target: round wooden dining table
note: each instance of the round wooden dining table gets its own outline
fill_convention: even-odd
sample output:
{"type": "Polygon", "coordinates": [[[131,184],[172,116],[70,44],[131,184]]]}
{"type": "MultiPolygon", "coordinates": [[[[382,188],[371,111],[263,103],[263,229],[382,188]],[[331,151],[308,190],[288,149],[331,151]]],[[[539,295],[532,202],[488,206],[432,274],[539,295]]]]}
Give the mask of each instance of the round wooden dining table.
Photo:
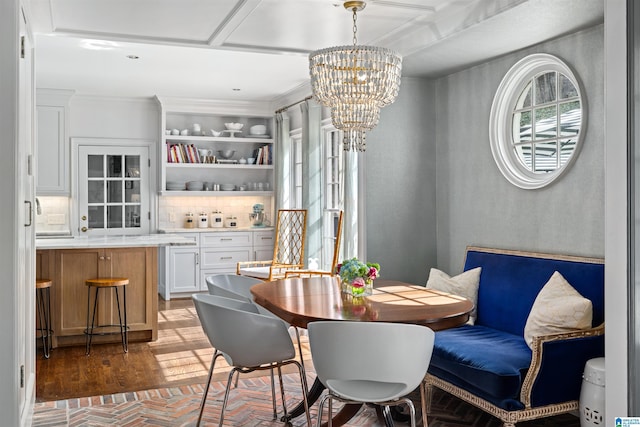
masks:
{"type": "MultiPolygon", "coordinates": [[[[264,282],[252,286],[251,291],[255,302],[293,326],[306,329],[309,322],[322,320],[373,321],[408,323],[424,325],[436,331],[461,325],[468,321],[469,315],[473,308],[473,302],[462,297],[416,285],[390,280],[376,279],[372,295],[361,297],[355,297],[341,291],[339,277],[324,276],[293,278],[264,282]]],[[[332,420],[334,426],[343,425],[360,409],[361,405],[346,405],[332,420]]],[[[309,392],[309,405],[313,404],[320,396],[325,386],[316,378],[309,392]]],[[[287,421],[304,413],[303,405],[299,405],[289,413],[287,421]]],[[[393,425],[393,421],[384,415],[384,420],[387,425],[393,425]]]]}

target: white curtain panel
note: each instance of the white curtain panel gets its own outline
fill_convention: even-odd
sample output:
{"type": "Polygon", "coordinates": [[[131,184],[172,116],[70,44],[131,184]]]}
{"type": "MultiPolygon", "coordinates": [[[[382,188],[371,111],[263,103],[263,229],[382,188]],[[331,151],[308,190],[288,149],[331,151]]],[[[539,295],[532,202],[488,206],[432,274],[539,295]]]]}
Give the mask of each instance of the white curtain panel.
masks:
{"type": "Polygon", "coordinates": [[[275,162],[274,166],[275,172],[275,210],[293,208],[293,179],[292,168],[293,162],[292,155],[292,148],[290,140],[290,119],[286,111],[275,114],[276,123],[275,136],[275,162]]]}
{"type": "Polygon", "coordinates": [[[322,245],[323,193],[322,168],[323,159],[322,150],[322,140],[321,127],[322,109],[320,104],[312,99],[303,102],[300,106],[302,115],[302,155],[303,159],[302,170],[302,175],[306,185],[303,185],[302,198],[302,205],[307,211],[307,239],[305,260],[312,258],[321,259],[322,245]]]}
{"type": "Polygon", "coordinates": [[[343,186],[344,190],[343,203],[344,209],[343,232],[343,259],[358,257],[366,259],[365,244],[359,244],[359,224],[365,224],[361,218],[364,211],[364,204],[360,197],[361,188],[358,170],[359,170],[359,153],[355,151],[344,151],[344,182],[343,186]]]}

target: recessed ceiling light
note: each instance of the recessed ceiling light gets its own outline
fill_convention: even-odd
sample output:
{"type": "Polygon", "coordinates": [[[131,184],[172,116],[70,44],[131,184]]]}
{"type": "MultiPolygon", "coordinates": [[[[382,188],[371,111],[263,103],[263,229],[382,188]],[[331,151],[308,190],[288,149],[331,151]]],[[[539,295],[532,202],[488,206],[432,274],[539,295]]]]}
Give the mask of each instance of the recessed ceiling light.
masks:
{"type": "Polygon", "coordinates": [[[233,91],[241,91],[241,89],[239,88],[232,88],[233,91]]]}
{"type": "Polygon", "coordinates": [[[91,50],[111,50],[115,49],[120,46],[115,42],[100,40],[87,39],[83,39],[80,43],[81,47],[91,50]]]}
{"type": "Polygon", "coordinates": [[[139,58],[139,56],[135,55],[127,55],[127,58],[134,60],[140,59],[139,58]]]}

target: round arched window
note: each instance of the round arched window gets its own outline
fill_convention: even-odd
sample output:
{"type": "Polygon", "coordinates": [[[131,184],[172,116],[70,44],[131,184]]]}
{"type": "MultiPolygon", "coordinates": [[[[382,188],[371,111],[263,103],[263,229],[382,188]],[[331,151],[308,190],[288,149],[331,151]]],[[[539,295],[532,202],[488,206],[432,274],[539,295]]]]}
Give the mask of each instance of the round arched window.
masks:
{"type": "Polygon", "coordinates": [[[547,54],[535,54],[526,57],[517,63],[507,72],[496,93],[492,106],[490,118],[490,143],[493,156],[502,174],[513,184],[523,189],[534,189],[546,186],[561,176],[576,158],[583,139],[586,106],[582,96],[581,85],[570,68],[558,58],[547,54]]]}

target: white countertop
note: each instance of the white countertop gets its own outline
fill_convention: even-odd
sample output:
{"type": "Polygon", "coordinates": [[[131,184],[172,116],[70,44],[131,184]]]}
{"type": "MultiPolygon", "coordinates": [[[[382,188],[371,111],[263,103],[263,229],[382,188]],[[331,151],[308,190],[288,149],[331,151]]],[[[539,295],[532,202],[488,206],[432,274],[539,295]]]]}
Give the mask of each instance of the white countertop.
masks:
{"type": "Polygon", "coordinates": [[[94,248],[140,247],[163,246],[186,245],[195,245],[192,240],[179,235],[168,233],[157,233],[159,234],[137,235],[99,236],[93,237],[76,237],[36,238],[36,249],[71,249],[94,248]]]}
{"type": "Polygon", "coordinates": [[[275,227],[271,226],[263,226],[261,227],[239,227],[231,228],[223,227],[211,228],[213,227],[205,228],[182,228],[160,229],[158,233],[191,233],[214,232],[229,232],[252,231],[273,231],[275,227]]]}

